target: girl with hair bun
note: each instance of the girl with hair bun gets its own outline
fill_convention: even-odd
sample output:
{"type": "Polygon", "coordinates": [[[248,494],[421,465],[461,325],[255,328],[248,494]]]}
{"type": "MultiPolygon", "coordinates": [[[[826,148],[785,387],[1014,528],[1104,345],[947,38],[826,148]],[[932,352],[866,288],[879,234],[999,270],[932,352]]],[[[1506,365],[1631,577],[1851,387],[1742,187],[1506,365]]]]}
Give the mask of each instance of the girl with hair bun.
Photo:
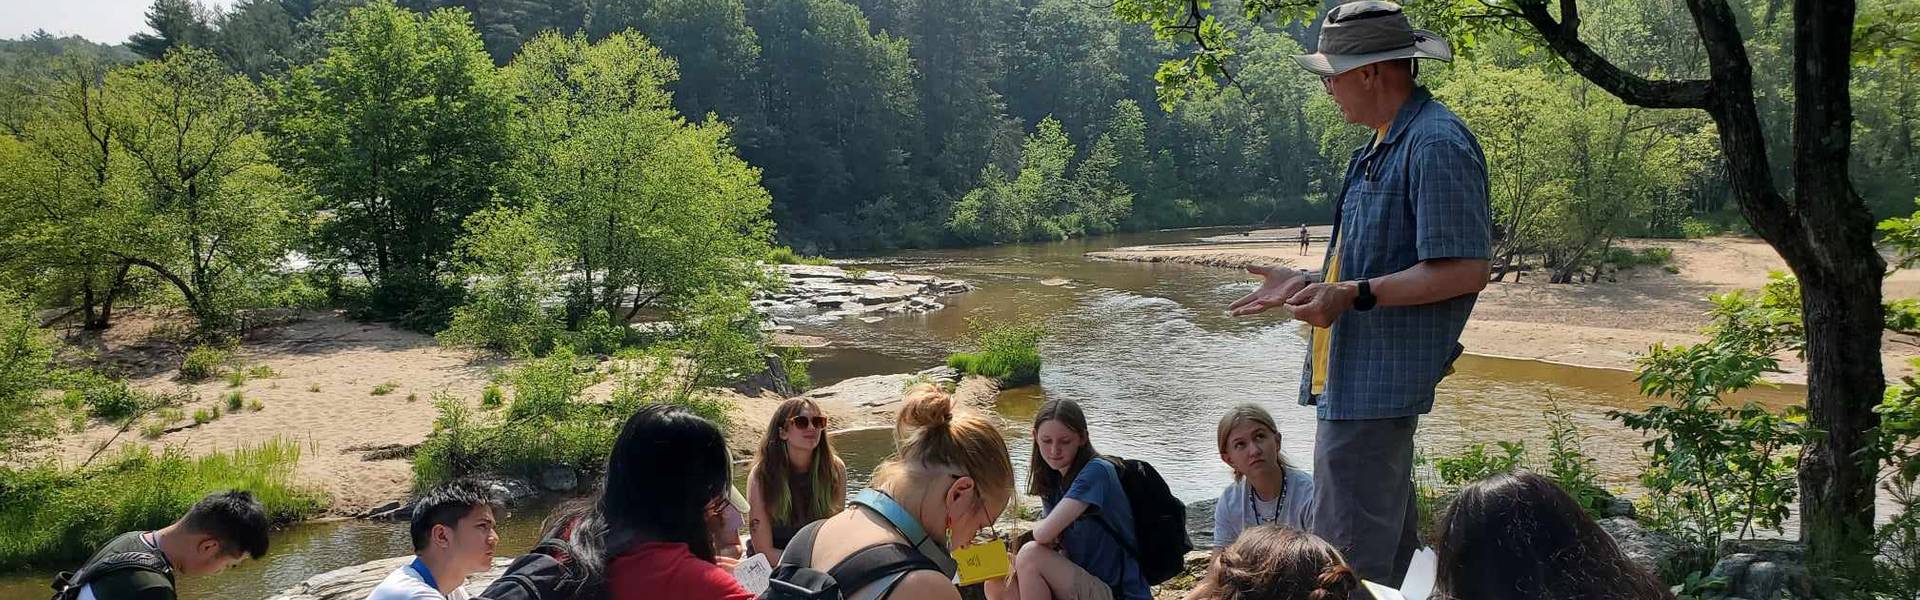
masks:
{"type": "Polygon", "coordinates": [[[950,550],[971,545],[979,531],[995,522],[1011,501],[1015,481],[1009,453],[1000,431],[989,417],[957,407],[950,395],[929,384],[910,389],[898,415],[895,433],[897,447],[895,455],[876,469],[871,487],[855,495],[846,511],[801,529],[789,546],[781,564],[830,571],[856,553],[888,547],[925,559],[922,567],[886,575],[869,584],[841,590],[847,598],[958,600],[961,596],[953,581],[958,568],[950,550]]]}
{"type": "Polygon", "coordinates": [[[1359,579],[1334,547],[1313,534],[1277,525],[1262,525],[1244,531],[1234,543],[1216,554],[1214,562],[1197,587],[1186,596],[1186,600],[1405,600],[1395,589],[1359,579]]]}

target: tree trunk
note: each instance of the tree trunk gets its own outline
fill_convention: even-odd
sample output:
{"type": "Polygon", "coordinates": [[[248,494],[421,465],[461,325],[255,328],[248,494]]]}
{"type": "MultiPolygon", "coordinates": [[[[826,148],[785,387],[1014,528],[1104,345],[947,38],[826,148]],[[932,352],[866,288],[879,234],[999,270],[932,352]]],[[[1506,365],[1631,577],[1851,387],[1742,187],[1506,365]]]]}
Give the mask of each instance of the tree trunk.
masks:
{"type": "Polygon", "coordinates": [[[118,295],[122,290],[127,276],[132,265],[130,262],[121,261],[115,277],[98,306],[99,310],[97,314],[89,311],[84,327],[89,330],[103,330],[110,327],[113,307],[118,295]]]}
{"type": "Polygon", "coordinates": [[[1800,468],[1802,539],[1807,542],[1814,572],[1863,582],[1873,574],[1874,486],[1880,458],[1867,451],[1880,418],[1874,411],[1885,388],[1880,352],[1883,315],[1881,282],[1886,264],[1873,245],[1874,218],[1852,187],[1848,172],[1852,122],[1849,90],[1851,39],[1855,10],[1853,0],[1794,0],[1794,204],[1807,239],[1799,244],[1775,243],[1801,280],[1803,317],[1807,333],[1808,407],[1811,424],[1820,431],[1803,452],[1800,468]]]}

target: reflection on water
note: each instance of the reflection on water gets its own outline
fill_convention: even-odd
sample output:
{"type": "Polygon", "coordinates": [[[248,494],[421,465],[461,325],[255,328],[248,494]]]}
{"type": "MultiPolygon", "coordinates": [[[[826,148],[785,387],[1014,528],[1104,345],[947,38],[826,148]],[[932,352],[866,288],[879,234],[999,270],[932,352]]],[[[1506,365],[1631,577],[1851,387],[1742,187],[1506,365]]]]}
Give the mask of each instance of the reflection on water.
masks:
{"type": "MultiPolygon", "coordinates": [[[[1046,398],[1072,398],[1087,407],[1095,446],[1103,452],[1151,461],[1179,497],[1190,502],[1215,496],[1230,477],[1214,446],[1216,419],[1231,405],[1250,401],[1265,406],[1279,421],[1285,451],[1296,464],[1311,465],[1315,419],[1312,410],[1295,402],[1304,345],[1298,325],[1268,317],[1232,318],[1222,308],[1254,287],[1254,279],[1232,270],[1182,265],[1089,261],[1084,252],[1126,245],[1173,242],[1208,234],[1188,231],[1132,235],[1049,244],[908,253],[864,260],[862,267],[936,274],[971,281],[978,290],[942,300],[949,308],[929,314],[890,317],[874,323],[786,315],[801,333],[831,338],[834,347],[810,351],[814,381],[821,386],[855,376],[909,372],[935,365],[963,346],[969,318],[1037,320],[1048,325],[1041,385],[1003,392],[995,409],[1009,422],[1008,439],[1019,480],[1024,481],[1030,454],[1029,420],[1046,398]],[[1068,280],[1061,286],[1040,283],[1056,277],[1068,280]]],[[[1646,407],[1628,372],[1469,356],[1460,360],[1457,373],[1442,383],[1434,412],[1422,419],[1418,444],[1428,454],[1447,453],[1476,442],[1525,439],[1538,457],[1545,453],[1543,411],[1556,401],[1590,437],[1583,446],[1607,484],[1632,487],[1641,437],[1607,418],[1606,412],[1646,407]]],[[[183,600],[259,600],[323,571],[409,552],[404,524],[348,522],[302,526],[277,536],[272,557],[208,580],[185,580],[183,600]]],[[[838,434],[833,442],[850,469],[850,490],[865,486],[873,467],[893,452],[890,429],[876,429],[838,434]]],[[[503,522],[501,552],[517,552],[533,545],[544,509],[523,510],[503,522]]],[[[44,597],[47,574],[0,579],[0,598],[44,597]]],[[[1757,391],[1750,397],[1776,407],[1804,401],[1803,387],[1757,391]]]]}

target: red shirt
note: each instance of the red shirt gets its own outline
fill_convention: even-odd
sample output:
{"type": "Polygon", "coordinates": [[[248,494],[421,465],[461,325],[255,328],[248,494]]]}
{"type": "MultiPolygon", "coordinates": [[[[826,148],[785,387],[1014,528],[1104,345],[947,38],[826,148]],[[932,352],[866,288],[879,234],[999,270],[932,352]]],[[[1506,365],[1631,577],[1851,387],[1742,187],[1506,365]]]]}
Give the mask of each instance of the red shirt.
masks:
{"type": "Polygon", "coordinates": [[[754,600],[754,596],[741,587],[731,573],[692,554],[686,544],[653,542],[641,544],[615,558],[608,567],[610,589],[615,600],[754,600]]]}

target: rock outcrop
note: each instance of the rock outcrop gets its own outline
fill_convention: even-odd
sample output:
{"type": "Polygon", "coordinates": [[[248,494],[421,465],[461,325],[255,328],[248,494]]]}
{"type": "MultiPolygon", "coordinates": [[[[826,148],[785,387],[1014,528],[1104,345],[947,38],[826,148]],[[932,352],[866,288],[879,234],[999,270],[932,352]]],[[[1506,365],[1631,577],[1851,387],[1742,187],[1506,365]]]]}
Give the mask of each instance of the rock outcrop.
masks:
{"type": "Polygon", "coordinates": [[[771,315],[819,311],[821,316],[831,318],[858,317],[870,315],[923,313],[944,308],[937,299],[942,296],[970,291],[972,286],[964,282],[931,276],[881,272],[849,271],[838,266],[780,265],[775,268],[778,274],[785,277],[787,285],[783,291],[760,294],[753,301],[754,308],[771,315]]]}
{"type": "MultiPolygon", "coordinates": [[[[364,600],[377,585],[395,570],[408,564],[412,559],[411,555],[380,560],[334,570],[314,576],[267,600],[364,600]]],[[[470,577],[463,587],[470,595],[477,594],[502,575],[513,558],[497,557],[493,561],[493,568],[487,572],[470,577]]]]}

